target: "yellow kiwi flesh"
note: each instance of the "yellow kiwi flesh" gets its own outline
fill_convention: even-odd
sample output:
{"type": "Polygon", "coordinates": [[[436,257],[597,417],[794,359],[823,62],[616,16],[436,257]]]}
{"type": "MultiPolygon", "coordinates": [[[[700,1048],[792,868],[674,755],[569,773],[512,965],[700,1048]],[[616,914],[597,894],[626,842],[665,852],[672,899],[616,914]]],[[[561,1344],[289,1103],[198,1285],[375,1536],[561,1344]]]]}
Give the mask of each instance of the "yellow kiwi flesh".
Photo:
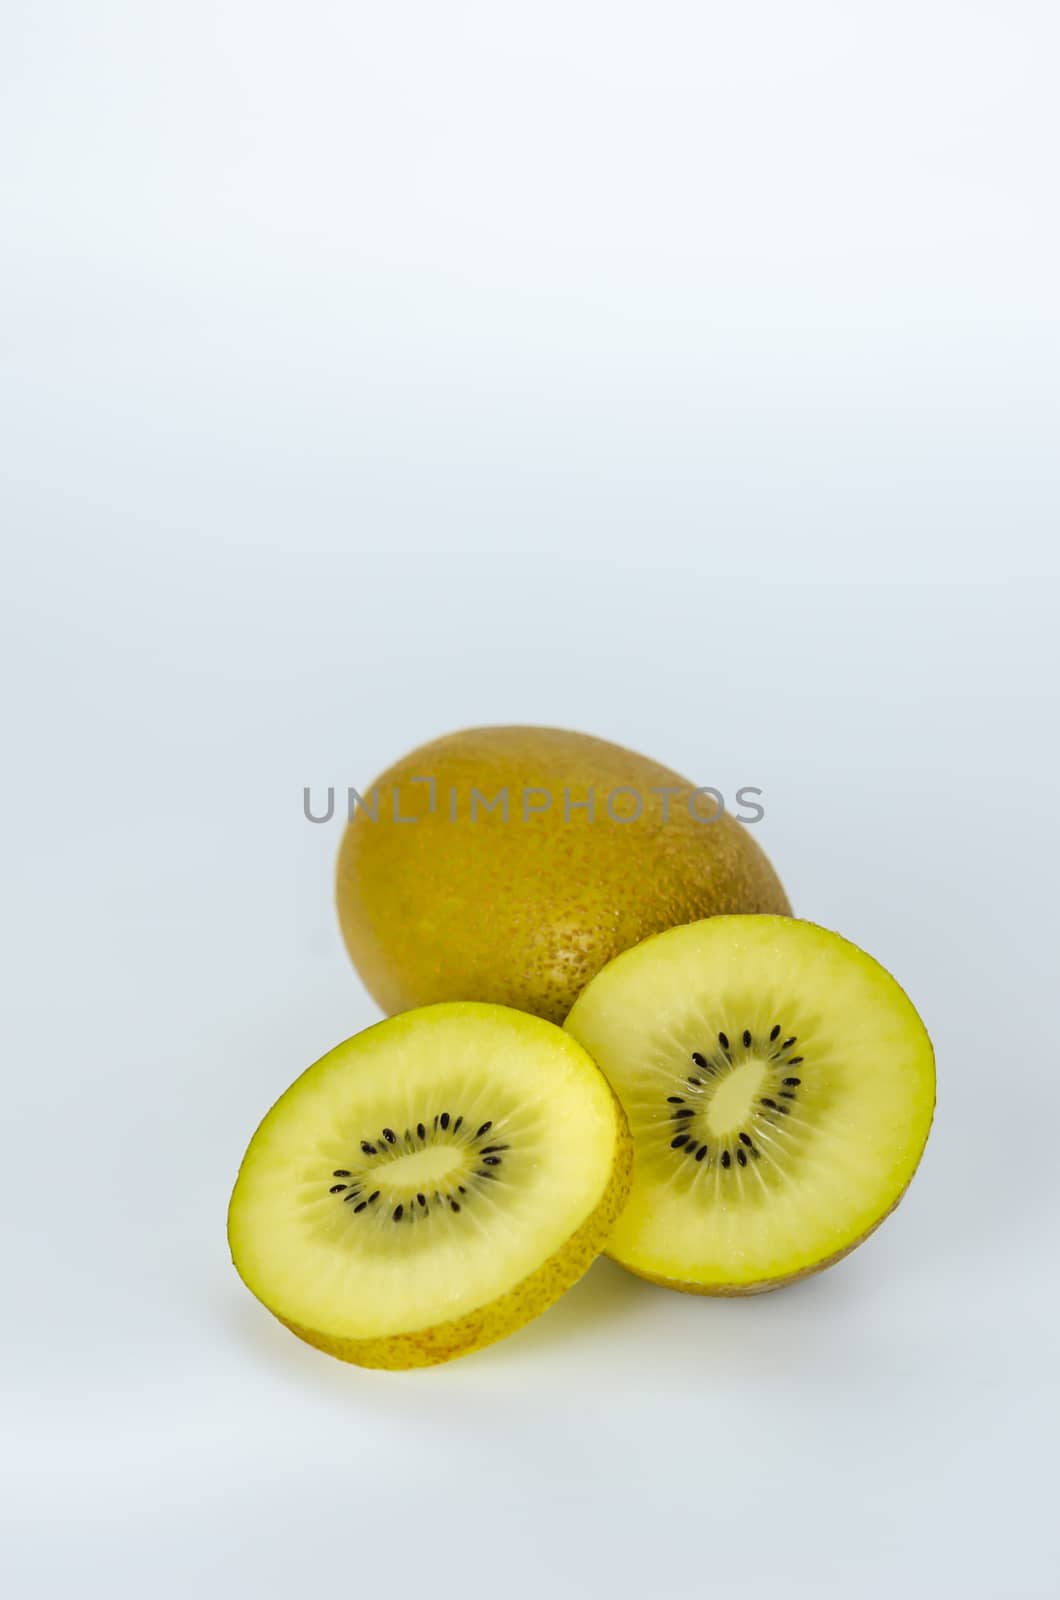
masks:
{"type": "Polygon", "coordinates": [[[783,888],[751,831],[685,778],[633,751],[583,734],[550,728],[503,726],[466,730],[424,745],[391,767],[362,796],[341,844],[337,877],[338,913],[346,946],[368,990],[387,1013],[450,999],[475,999],[506,1004],[561,1023],[587,981],[621,951],[666,928],[721,913],[791,913],[783,888]]]}
{"type": "Polygon", "coordinates": [[[336,1047],[304,1072],[268,1112],[249,1143],[229,1205],[229,1239],[234,1265],[252,1293],[297,1336],[336,1357],[368,1367],[407,1368],[439,1363],[497,1341],[543,1311],[586,1270],[601,1249],[629,1190],[633,1152],[623,1112],[602,1074],[574,1038],[541,1019],[489,1004],[457,1003],[424,1008],[384,1021],[336,1047]]]}
{"type": "Polygon", "coordinates": [[[934,1056],[929,1037],[913,1005],[890,974],[855,945],[806,921],[770,916],[721,917],[670,930],[619,956],[590,983],[567,1018],[566,1028],[597,1060],[625,1107],[636,1147],[634,1189],[608,1243],[608,1255],[643,1277],[688,1292],[731,1296],[774,1288],[831,1264],[853,1249],[894,1209],[916,1170],[930,1130],[935,1100],[934,1056]]]}

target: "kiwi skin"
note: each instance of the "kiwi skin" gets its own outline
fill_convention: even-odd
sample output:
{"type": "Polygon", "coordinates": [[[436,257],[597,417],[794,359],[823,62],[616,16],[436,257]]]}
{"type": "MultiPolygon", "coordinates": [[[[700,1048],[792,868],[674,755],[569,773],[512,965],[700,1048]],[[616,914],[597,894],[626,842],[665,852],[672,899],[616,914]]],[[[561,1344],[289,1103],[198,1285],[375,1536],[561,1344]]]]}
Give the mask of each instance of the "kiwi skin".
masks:
{"type": "Polygon", "coordinates": [[[632,1182],[633,1144],[624,1110],[614,1096],[617,1135],[615,1158],[609,1183],[596,1207],[557,1251],[532,1273],[494,1301],[460,1318],[411,1332],[370,1339],[346,1339],[325,1334],[277,1317],[289,1330],[310,1345],[338,1359],[367,1368],[398,1370],[428,1367],[462,1356],[499,1341],[542,1313],[586,1272],[600,1252],[628,1196],[632,1182]]]}
{"type": "MultiPolygon", "coordinates": [[[[657,762],[601,739],[557,728],[498,726],[456,732],[421,747],[392,765],[364,795],[378,791],[378,821],[358,807],[339,848],[337,911],[346,947],[368,991],[387,1014],[446,1000],[492,1000],[561,1023],[588,980],[623,950],[673,926],[725,913],[792,913],[784,889],[751,832],[727,813],[712,822],[694,820],[688,809],[695,785],[657,762]],[[634,789],[644,807],[637,821],[613,822],[606,811],[607,796],[620,788],[634,789]],[[470,821],[471,787],[488,799],[507,789],[510,819],[482,810],[470,821]],[[533,788],[551,795],[550,809],[523,819],[522,795],[533,788]],[[564,815],[564,791],[576,806],[594,790],[595,821],[582,809],[564,815]],[[457,795],[457,820],[450,820],[450,792],[457,795]],[[397,794],[402,822],[395,822],[391,803],[397,794]],[[671,790],[668,802],[655,790],[671,790]]],[[[616,812],[633,804],[628,794],[614,801],[616,812]]]]}

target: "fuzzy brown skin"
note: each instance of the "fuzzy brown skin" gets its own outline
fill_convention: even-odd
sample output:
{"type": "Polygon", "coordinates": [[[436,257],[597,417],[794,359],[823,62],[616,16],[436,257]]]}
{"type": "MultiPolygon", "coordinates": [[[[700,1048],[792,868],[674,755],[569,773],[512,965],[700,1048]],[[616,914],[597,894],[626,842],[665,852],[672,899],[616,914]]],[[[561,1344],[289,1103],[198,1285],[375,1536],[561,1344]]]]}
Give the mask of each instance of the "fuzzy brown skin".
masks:
{"type": "MultiPolygon", "coordinates": [[[[694,822],[687,807],[694,785],[667,768],[619,746],[579,733],[547,728],[495,727],[469,730],[436,740],[397,762],[373,786],[380,794],[378,821],[358,809],[344,836],[337,867],[337,905],[342,932],[351,957],[372,997],[388,1013],[455,998],[495,1001],[562,1023],[584,985],[616,955],[654,933],[715,914],[762,912],[790,915],[791,907],[770,863],[747,829],[726,813],[713,823],[694,822]],[[614,822],[607,813],[606,797],[618,788],[634,789],[644,808],[636,821],[614,822]],[[509,820],[479,807],[477,821],[470,821],[471,787],[489,800],[505,787],[509,793],[509,820]],[[543,789],[553,797],[550,809],[523,820],[523,789],[543,789]],[[581,809],[564,816],[564,788],[574,806],[595,790],[595,821],[581,809]],[[427,784],[412,782],[415,777],[435,779],[435,810],[427,784]],[[457,792],[457,821],[450,820],[450,790],[457,792]],[[392,807],[396,789],[401,817],[417,821],[394,821],[392,807]],[[650,790],[664,787],[675,791],[668,799],[650,790]]],[[[635,804],[629,794],[614,799],[616,813],[635,804]]],[[[697,808],[711,815],[710,797],[701,797],[697,808]]]]}
{"type": "Polygon", "coordinates": [[[460,1318],[406,1334],[362,1340],[337,1338],[279,1318],[299,1338],[336,1358],[365,1367],[395,1370],[432,1366],[472,1352],[507,1336],[540,1314],[582,1276],[600,1252],[627,1198],[632,1181],[633,1147],[624,1112],[616,1098],[617,1140],[612,1176],[599,1203],[569,1239],[542,1266],[496,1300],[460,1318]]]}

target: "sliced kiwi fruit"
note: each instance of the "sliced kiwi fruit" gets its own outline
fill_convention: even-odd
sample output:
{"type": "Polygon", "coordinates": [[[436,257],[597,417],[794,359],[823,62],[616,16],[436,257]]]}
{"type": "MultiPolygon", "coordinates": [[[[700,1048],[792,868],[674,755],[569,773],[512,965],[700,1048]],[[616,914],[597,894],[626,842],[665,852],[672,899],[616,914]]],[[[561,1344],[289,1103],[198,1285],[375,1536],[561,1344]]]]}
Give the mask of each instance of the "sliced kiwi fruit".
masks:
{"type": "Polygon", "coordinates": [[[605,1079],[576,1039],[546,1021],[497,1005],[457,1002],[406,1012],[345,1041],[307,1069],[269,1111],[250,1141],[231,1198],[228,1226],[233,1263],[251,1292],[301,1339],[341,1359],[369,1367],[406,1368],[440,1363],[500,1339],[540,1313],[583,1273],[601,1249],[630,1188],[632,1147],[624,1115],[605,1079]]]}
{"type": "Polygon", "coordinates": [[[918,1166],[932,1120],[935,1095],[934,1056],[924,1025],[900,986],[878,963],[844,938],[804,921],[770,915],[720,916],[663,932],[617,957],[587,985],[565,1026],[598,1061],[625,1107],[636,1147],[633,1193],[608,1242],[608,1255],[645,1278],[688,1292],[731,1296],[773,1288],[832,1264],[860,1243],[897,1205],[918,1166]]]}

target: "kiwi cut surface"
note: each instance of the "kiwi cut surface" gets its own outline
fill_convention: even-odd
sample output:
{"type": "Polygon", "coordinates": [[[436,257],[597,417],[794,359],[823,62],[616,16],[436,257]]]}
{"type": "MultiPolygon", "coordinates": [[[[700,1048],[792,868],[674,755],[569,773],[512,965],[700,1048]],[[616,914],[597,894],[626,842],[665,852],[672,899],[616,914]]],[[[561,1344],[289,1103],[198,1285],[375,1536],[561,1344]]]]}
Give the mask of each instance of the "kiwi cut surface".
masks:
{"type": "Polygon", "coordinates": [[[897,982],[875,961],[847,940],[805,921],[765,915],[716,917],[661,933],[615,959],[587,986],[565,1025],[597,1060],[626,1109],[635,1145],[634,1189],[608,1243],[607,1254],[640,1275],[690,1293],[733,1295],[773,1288],[832,1263],[860,1243],[897,1204],[917,1168],[934,1115],[935,1081],[933,1048],[919,1016],[897,982]]]}
{"type": "Polygon", "coordinates": [[[392,1018],[337,1046],[303,1073],[270,1110],[249,1143],[228,1209],[232,1262],[252,1293],[299,1337],[341,1359],[370,1367],[404,1368],[438,1363],[493,1342],[535,1317],[583,1273],[599,1252],[629,1190],[633,1152],[624,1115],[605,1079],[576,1040],[546,1021],[496,1005],[458,1002],[428,1007],[392,1018]]]}

